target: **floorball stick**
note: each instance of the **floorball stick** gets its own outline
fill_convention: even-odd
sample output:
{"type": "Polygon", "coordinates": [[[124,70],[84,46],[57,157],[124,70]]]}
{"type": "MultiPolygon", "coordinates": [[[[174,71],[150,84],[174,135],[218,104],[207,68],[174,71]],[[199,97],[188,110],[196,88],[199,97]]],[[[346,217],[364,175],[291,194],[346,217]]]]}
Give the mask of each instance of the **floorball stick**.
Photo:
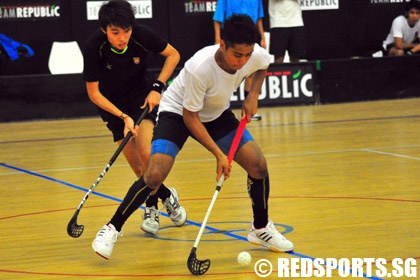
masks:
{"type": "MultiPolygon", "coordinates": [[[[130,139],[132,135],[132,131],[129,131],[118,148],[114,153],[108,163],[95,181],[87,192],[81,201],[72,217],[67,226],[67,232],[70,237],[77,238],[81,236],[84,230],[84,225],[77,225],[77,219],[79,214],[83,206],[91,194],[103,178],[119,155],[130,139]]],[[[136,122],[134,126],[139,125],[149,111],[149,107],[147,105],[141,115],[136,122]]]]}
{"type": "MultiPolygon", "coordinates": [[[[207,272],[211,264],[210,259],[198,260],[196,255],[197,247],[205,228],[211,212],[224,181],[224,176],[223,173],[218,182],[212,199],[196,239],[187,261],[187,265],[190,272],[194,275],[201,275],[207,272]]],[[[229,164],[231,163],[238,147],[241,138],[247,122],[246,116],[242,118],[231,145],[228,155],[228,160],[229,164]]]]}

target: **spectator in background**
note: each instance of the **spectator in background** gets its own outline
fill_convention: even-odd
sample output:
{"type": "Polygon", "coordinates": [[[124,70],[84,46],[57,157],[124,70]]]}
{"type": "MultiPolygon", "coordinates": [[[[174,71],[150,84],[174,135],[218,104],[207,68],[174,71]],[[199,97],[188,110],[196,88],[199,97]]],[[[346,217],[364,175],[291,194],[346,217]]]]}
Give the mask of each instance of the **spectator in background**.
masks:
{"type": "Polygon", "coordinates": [[[276,63],[283,63],[286,51],[288,51],[290,62],[295,63],[299,61],[305,54],[304,21],[303,23],[302,13],[299,0],[269,0],[268,5],[268,10],[270,22],[270,53],[274,55],[276,63]]]}
{"type": "MultiPolygon", "coordinates": [[[[264,32],[263,23],[264,12],[262,0],[218,0],[217,3],[213,18],[214,23],[215,39],[215,44],[220,44],[220,38],[221,30],[225,21],[229,17],[234,14],[244,14],[249,16],[254,22],[257,26],[260,37],[260,46],[266,49],[266,44],[264,32]]],[[[247,96],[250,90],[252,83],[252,76],[245,79],[245,97],[247,96]]],[[[253,121],[261,120],[261,116],[259,114],[255,114],[251,117],[253,121]]]]}
{"type": "Polygon", "coordinates": [[[394,56],[401,56],[405,54],[410,55],[420,52],[420,25],[419,21],[420,17],[420,1],[413,0],[406,4],[405,10],[405,14],[397,17],[393,20],[390,32],[387,37],[383,44],[383,50],[385,55],[394,56]]]}

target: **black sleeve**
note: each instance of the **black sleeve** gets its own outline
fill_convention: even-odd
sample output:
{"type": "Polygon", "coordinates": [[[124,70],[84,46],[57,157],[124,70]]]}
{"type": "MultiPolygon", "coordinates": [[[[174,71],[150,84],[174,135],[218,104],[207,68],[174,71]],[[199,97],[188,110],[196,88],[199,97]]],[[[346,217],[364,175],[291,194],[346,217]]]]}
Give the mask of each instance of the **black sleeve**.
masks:
{"type": "Polygon", "coordinates": [[[166,40],[161,37],[154,31],[150,28],[144,25],[139,24],[135,24],[137,25],[133,28],[132,39],[136,40],[145,47],[146,50],[156,53],[160,53],[167,47],[168,43],[166,40]]]}
{"type": "Polygon", "coordinates": [[[102,34],[96,32],[88,38],[82,51],[83,53],[84,68],[83,71],[83,79],[87,82],[92,82],[99,81],[101,74],[101,66],[100,51],[101,45],[105,42],[101,39],[102,34]]]}

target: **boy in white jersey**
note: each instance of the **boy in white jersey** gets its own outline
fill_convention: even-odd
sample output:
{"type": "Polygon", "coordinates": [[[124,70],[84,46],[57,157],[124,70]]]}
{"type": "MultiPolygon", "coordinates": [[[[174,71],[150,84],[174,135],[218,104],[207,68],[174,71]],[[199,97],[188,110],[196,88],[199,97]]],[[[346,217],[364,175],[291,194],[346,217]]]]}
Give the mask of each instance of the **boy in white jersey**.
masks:
{"type": "MultiPolygon", "coordinates": [[[[257,110],[258,97],[271,58],[267,51],[258,45],[258,30],[250,17],[243,15],[233,15],[225,23],[220,44],[203,48],[187,61],[184,68],[162,96],[160,103],[158,120],[154,130],[150,160],[144,175],[133,184],[111,221],[116,228],[120,228],[128,218],[146,199],[150,194],[157,190],[169,173],[179,152],[189,136],[193,137],[214,155],[217,161],[217,181],[222,174],[228,179],[231,167],[226,156],[239,123],[230,108],[230,97],[244,79],[253,74],[254,79],[250,92],[242,105],[242,114],[249,122],[257,110]]],[[[276,230],[272,221],[268,219],[269,179],[266,160],[257,144],[253,139],[249,131],[245,130],[234,159],[248,173],[247,180],[248,192],[252,201],[252,207],[254,218],[248,238],[249,242],[263,245],[277,252],[293,251],[294,245],[276,230]]],[[[110,255],[119,233],[115,231],[107,233],[107,236],[99,236],[93,241],[97,248],[101,248],[103,254],[110,255]]]]}

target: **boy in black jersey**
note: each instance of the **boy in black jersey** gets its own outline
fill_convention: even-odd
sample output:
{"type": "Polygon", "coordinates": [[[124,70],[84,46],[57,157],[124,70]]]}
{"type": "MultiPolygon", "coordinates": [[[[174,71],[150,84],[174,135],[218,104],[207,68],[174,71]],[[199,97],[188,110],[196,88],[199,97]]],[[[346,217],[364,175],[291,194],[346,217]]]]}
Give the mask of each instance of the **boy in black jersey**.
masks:
{"type": "MultiPolygon", "coordinates": [[[[150,154],[152,134],[161,92],[165,84],[172,74],[180,59],[178,51],[166,41],[149,28],[136,22],[133,9],[130,3],[124,0],[111,0],[106,4],[102,5],[99,12],[99,19],[100,29],[93,33],[87,41],[83,51],[84,59],[84,68],[83,77],[86,82],[87,91],[90,99],[98,108],[99,114],[113,135],[114,140],[119,145],[128,131],[132,132],[133,136],[123,150],[123,154],[137,177],[141,176],[146,169],[150,154]],[[149,53],[161,54],[165,59],[161,72],[155,81],[149,80],[146,62],[149,53]],[[141,114],[141,108],[145,108],[148,104],[150,112],[138,127],[134,127],[134,122],[141,114]]],[[[168,211],[172,220],[177,226],[181,226],[185,223],[186,217],[185,209],[179,205],[177,191],[162,185],[158,192],[149,198],[143,218],[142,230],[156,235],[159,225],[159,214],[157,204],[157,197],[161,198],[168,211]]],[[[105,225],[102,231],[107,231],[111,230],[109,226],[105,225]]]]}

